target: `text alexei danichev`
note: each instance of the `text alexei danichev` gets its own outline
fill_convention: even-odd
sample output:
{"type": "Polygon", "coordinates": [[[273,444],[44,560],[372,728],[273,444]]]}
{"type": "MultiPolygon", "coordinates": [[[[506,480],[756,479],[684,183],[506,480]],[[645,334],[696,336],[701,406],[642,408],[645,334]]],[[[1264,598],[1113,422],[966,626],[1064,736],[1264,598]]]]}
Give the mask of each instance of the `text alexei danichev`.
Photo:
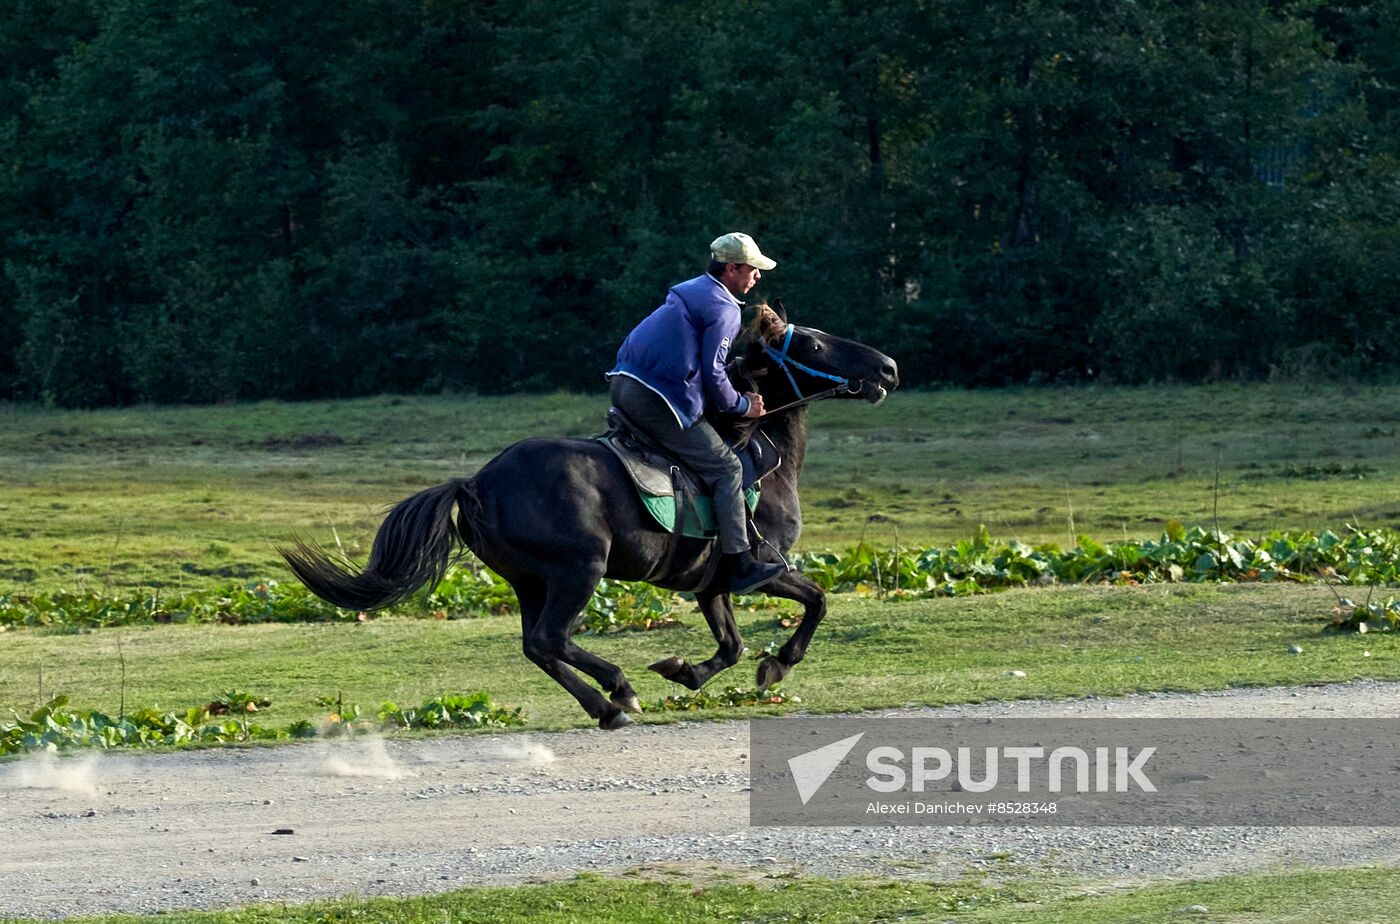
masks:
{"type": "Polygon", "coordinates": [[[1018,802],[969,803],[957,802],[922,802],[892,803],[874,802],[868,803],[865,815],[938,815],[945,816],[1010,815],[1021,816],[1058,814],[1057,802],[1018,802]]]}

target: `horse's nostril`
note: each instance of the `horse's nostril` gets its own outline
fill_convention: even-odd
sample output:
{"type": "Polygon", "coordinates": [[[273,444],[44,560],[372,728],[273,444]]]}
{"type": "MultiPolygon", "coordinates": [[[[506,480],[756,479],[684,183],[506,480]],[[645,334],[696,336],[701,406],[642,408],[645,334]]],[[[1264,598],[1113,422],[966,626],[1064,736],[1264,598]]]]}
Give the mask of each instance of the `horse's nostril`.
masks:
{"type": "Polygon", "coordinates": [[[884,365],[881,371],[884,381],[892,385],[898,385],[898,378],[897,365],[893,360],[884,365]]]}

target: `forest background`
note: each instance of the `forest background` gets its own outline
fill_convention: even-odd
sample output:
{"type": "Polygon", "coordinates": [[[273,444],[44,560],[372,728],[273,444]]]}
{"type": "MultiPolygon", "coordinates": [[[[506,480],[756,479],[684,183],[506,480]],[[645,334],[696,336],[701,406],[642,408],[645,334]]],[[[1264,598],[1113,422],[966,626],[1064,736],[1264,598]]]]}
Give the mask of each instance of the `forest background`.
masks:
{"type": "Polygon", "coordinates": [[[668,4],[628,0],[352,0],[328,5],[256,0],[9,0],[0,36],[0,398],[73,406],[475,390],[597,389],[623,335],[678,281],[700,272],[713,235],[744,228],[780,263],[756,294],[783,296],[796,319],[881,346],[911,385],[1392,378],[1400,320],[1400,0],[1008,2],[1001,0],[700,0],[668,4]]]}

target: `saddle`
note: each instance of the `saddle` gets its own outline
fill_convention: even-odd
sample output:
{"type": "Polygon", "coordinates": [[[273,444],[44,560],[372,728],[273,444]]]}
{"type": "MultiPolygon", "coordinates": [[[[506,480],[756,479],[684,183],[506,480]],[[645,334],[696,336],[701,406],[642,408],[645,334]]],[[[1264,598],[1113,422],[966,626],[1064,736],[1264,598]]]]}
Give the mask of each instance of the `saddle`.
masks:
{"type": "MultiPolygon", "coordinates": [[[[679,534],[693,538],[712,539],[717,535],[710,489],[679,460],[647,436],[615,406],[608,410],[608,432],[596,438],[613,452],[622,463],[646,508],[661,529],[677,533],[676,514],[678,497],[684,512],[679,534]]],[[[751,514],[759,499],[759,481],[781,465],[781,457],[770,438],[758,430],[736,453],[742,463],[746,503],[751,514]]]]}

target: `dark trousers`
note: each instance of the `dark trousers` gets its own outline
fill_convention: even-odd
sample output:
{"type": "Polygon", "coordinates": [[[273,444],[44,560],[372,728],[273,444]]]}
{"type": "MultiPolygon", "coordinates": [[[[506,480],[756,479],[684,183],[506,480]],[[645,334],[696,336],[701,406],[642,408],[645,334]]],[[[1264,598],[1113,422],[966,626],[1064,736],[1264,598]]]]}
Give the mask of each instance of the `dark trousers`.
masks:
{"type": "Polygon", "coordinates": [[[682,461],[711,489],[721,553],[745,552],[749,549],[742,481],[742,467],[738,458],[709,423],[702,418],[689,428],[682,428],[664,399],[640,382],[627,376],[618,375],[611,378],[611,401],[650,437],[682,461]]]}

